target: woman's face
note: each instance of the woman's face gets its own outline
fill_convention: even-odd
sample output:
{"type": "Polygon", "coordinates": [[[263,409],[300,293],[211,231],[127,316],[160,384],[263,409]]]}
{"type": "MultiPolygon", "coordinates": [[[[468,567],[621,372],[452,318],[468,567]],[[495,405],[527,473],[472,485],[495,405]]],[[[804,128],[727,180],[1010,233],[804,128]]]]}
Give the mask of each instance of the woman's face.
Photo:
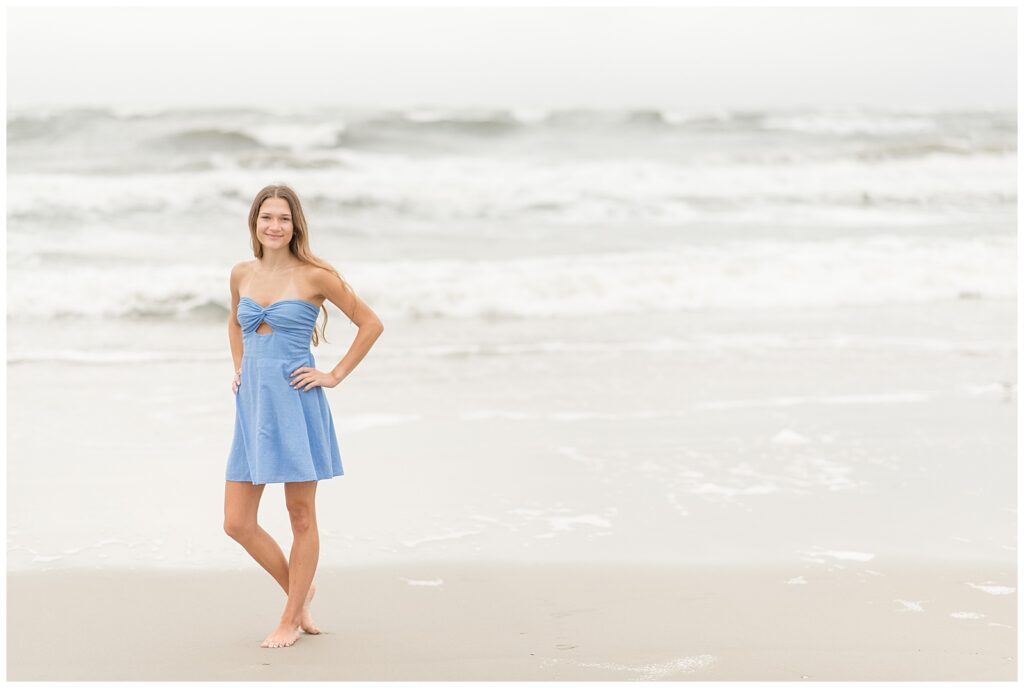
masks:
{"type": "Polygon", "coordinates": [[[257,236],[261,243],[268,249],[284,248],[288,246],[293,233],[291,212],[288,202],[282,198],[268,198],[261,204],[257,220],[257,236]]]}

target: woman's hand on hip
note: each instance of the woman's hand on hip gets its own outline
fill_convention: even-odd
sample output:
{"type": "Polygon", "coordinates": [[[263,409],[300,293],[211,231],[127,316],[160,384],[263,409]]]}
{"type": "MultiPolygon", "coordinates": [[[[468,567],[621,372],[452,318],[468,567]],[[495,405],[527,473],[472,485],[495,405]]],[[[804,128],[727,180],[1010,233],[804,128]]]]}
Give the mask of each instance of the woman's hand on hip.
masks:
{"type": "Polygon", "coordinates": [[[289,385],[296,389],[302,389],[302,391],[308,391],[314,387],[334,388],[339,382],[332,374],[323,372],[313,367],[300,367],[291,373],[292,379],[289,385]]]}

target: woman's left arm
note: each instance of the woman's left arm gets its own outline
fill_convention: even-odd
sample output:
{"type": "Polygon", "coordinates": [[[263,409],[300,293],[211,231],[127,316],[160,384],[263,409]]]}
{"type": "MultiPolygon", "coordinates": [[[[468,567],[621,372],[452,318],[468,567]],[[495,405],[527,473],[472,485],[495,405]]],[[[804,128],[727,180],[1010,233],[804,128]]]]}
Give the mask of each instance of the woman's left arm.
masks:
{"type": "Polygon", "coordinates": [[[351,287],[335,274],[321,269],[316,271],[316,283],[321,293],[347,315],[358,328],[357,334],[347,353],[330,372],[322,373],[312,368],[300,368],[292,372],[293,379],[290,384],[296,388],[302,387],[305,391],[317,385],[332,388],[341,382],[359,363],[367,354],[384,329],[382,321],[366,303],[359,298],[351,287]]]}

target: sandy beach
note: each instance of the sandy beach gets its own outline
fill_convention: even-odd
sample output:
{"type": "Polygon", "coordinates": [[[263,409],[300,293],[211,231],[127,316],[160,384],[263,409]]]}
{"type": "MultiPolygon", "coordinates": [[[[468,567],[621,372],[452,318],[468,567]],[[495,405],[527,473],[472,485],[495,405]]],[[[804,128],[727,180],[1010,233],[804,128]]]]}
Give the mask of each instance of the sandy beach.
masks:
{"type": "Polygon", "coordinates": [[[8,576],[8,680],[969,680],[1014,680],[1016,676],[1016,597],[985,581],[1014,585],[1015,569],[1003,564],[956,564],[894,561],[816,569],[812,565],[779,567],[687,567],[597,563],[517,565],[446,562],[411,565],[320,570],[313,616],[324,632],[317,636],[303,634],[291,648],[265,649],[258,646],[276,620],[285,597],[265,572],[183,573],[139,571],[49,572],[8,576]]]}

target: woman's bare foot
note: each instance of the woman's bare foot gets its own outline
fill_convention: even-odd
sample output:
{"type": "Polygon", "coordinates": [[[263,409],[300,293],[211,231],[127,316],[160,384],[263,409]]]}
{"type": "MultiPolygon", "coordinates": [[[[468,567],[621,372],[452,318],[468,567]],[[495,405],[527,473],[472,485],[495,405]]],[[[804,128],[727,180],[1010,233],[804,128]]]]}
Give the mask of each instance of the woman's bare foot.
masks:
{"type": "Polygon", "coordinates": [[[315,624],[312,619],[310,611],[310,604],[315,593],[315,584],[311,584],[305,600],[304,605],[301,611],[301,621],[300,626],[305,633],[309,634],[319,634],[321,631],[315,624]]]}
{"type": "Polygon", "coordinates": [[[292,645],[299,638],[299,626],[293,623],[282,622],[259,646],[267,648],[286,647],[292,645]]]}

